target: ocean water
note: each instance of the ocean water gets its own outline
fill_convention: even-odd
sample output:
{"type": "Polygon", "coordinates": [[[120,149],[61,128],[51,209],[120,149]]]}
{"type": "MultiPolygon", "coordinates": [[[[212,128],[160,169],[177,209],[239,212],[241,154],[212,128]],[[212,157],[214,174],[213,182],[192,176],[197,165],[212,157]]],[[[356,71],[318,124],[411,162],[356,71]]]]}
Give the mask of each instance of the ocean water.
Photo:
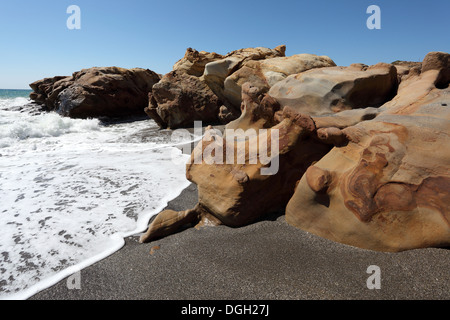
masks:
{"type": "Polygon", "coordinates": [[[192,136],[172,138],[169,132],[159,130],[156,124],[151,120],[106,125],[95,119],[83,120],[64,118],[54,113],[40,113],[35,111],[28,98],[29,91],[0,90],[0,299],[24,299],[120,249],[124,243],[124,237],[145,231],[149,219],[165,207],[168,201],[175,197],[189,184],[185,176],[185,163],[188,157],[175,145],[200,138],[192,136]]]}

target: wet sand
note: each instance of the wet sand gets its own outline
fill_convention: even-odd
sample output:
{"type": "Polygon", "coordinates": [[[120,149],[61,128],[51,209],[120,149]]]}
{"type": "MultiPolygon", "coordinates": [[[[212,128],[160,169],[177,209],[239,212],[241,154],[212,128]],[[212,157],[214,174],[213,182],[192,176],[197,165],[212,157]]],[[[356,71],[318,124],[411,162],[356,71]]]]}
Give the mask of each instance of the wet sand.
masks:
{"type": "MultiPolygon", "coordinates": [[[[450,250],[437,248],[414,250],[398,253],[375,252],[339,244],[295,228],[287,224],[283,214],[268,216],[263,220],[241,228],[232,228],[224,226],[188,229],[160,240],[145,244],[138,243],[138,235],[127,238],[125,246],[121,250],[81,271],[80,276],[81,289],[69,289],[67,279],[31,297],[30,300],[267,300],[407,300],[415,299],[428,300],[450,300],[450,250]],[[370,265],[379,266],[381,289],[368,289],[367,280],[371,275],[366,271],[370,265]]],[[[169,203],[168,208],[182,210],[193,207],[197,201],[197,191],[195,185],[191,185],[178,197],[169,203]]]]}

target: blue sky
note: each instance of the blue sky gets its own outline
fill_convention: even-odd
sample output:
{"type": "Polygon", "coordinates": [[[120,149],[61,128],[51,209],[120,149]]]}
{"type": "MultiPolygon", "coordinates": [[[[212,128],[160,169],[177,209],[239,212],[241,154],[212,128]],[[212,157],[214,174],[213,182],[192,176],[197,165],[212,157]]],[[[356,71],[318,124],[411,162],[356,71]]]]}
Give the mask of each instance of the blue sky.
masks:
{"type": "Polygon", "coordinates": [[[313,1],[289,0],[232,0],[228,1],[206,0],[129,0],[125,1],[83,0],[18,0],[12,1],[2,0],[0,7],[0,88],[28,88],[28,84],[36,80],[57,75],[69,75],[81,69],[96,66],[142,67],[161,73],[170,72],[175,62],[182,58],[187,47],[224,54],[236,49],[261,46],[272,48],[281,44],[287,45],[286,55],[309,53],[329,56],[339,65],[345,66],[354,63],[374,64],[378,62],[391,62],[397,59],[419,61],[430,51],[441,51],[450,52],[450,0],[317,0],[313,1]],[[69,30],[65,24],[69,16],[66,12],[69,5],[78,5],[81,10],[81,30],[69,30]],[[381,30],[369,30],[365,25],[370,15],[366,13],[367,7],[373,4],[381,8],[381,30]]]}

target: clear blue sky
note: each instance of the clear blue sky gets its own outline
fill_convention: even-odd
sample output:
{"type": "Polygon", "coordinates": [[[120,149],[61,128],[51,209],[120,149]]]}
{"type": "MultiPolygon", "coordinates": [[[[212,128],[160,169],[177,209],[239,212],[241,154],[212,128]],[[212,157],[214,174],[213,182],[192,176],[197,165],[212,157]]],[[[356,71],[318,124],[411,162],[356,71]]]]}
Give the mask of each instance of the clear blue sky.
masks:
{"type": "Polygon", "coordinates": [[[28,84],[36,80],[57,75],[68,75],[83,68],[97,66],[144,67],[163,74],[171,71],[173,64],[183,56],[187,47],[224,54],[240,48],[263,46],[272,48],[281,44],[287,45],[287,55],[310,53],[329,56],[339,65],[345,66],[357,62],[372,64],[379,62],[391,62],[397,59],[419,61],[430,51],[441,51],[450,52],[450,0],[317,0],[313,1],[295,0],[232,0],[228,1],[206,0],[69,0],[2,0],[0,7],[0,88],[28,88],[28,84]],[[381,9],[381,30],[369,30],[366,26],[368,5],[377,4],[381,9]],[[65,24],[69,16],[66,12],[68,5],[78,5],[81,10],[81,30],[69,30],[65,24]]]}

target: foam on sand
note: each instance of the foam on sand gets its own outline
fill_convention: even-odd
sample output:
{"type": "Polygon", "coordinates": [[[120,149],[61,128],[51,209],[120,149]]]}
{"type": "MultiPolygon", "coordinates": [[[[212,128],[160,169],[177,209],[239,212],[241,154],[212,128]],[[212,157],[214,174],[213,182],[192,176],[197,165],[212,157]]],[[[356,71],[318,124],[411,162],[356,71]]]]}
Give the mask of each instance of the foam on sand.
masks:
{"type": "Polygon", "coordinates": [[[103,126],[96,120],[80,120],[64,118],[52,113],[34,115],[13,111],[9,107],[18,101],[14,99],[5,107],[6,103],[0,104],[0,230],[0,299],[25,299],[77,271],[113,253],[122,247],[126,236],[145,231],[149,219],[160,211],[189,184],[185,176],[185,167],[179,160],[189,158],[166,139],[161,139],[161,134],[156,134],[157,126],[152,120],[103,126]]]}

